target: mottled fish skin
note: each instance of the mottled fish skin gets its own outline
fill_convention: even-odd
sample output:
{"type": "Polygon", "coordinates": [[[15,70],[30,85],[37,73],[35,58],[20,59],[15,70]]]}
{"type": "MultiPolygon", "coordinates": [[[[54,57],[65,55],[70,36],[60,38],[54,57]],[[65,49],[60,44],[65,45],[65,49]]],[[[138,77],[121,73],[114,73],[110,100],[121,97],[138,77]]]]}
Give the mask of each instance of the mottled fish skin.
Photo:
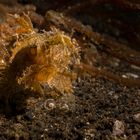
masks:
{"type": "Polygon", "coordinates": [[[17,0],[0,0],[0,24],[4,22],[5,22],[6,18],[6,13],[7,13],[5,8],[4,6],[6,6],[6,7],[9,6],[9,7],[14,6],[17,4],[17,0]]]}
{"type": "Polygon", "coordinates": [[[5,11],[3,6],[0,4],[0,24],[4,22],[5,22],[6,18],[6,11],[5,11]]]}

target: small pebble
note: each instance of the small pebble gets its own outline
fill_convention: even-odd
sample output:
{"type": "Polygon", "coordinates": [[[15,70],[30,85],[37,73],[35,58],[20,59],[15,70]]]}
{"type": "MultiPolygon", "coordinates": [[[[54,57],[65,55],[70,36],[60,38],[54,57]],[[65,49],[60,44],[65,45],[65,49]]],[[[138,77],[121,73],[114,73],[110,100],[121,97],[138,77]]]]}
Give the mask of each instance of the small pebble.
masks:
{"type": "Polygon", "coordinates": [[[124,128],[124,123],[122,121],[116,120],[113,127],[113,135],[115,136],[119,136],[124,134],[125,126],[124,128]]]}
{"type": "Polygon", "coordinates": [[[140,113],[136,113],[138,114],[135,114],[133,118],[135,121],[140,123],[140,113]]]}
{"type": "Polygon", "coordinates": [[[69,106],[66,104],[65,103],[62,107],[62,109],[66,111],[67,110],[69,110],[69,106]]]}
{"type": "Polygon", "coordinates": [[[128,78],[132,78],[130,77],[135,78],[139,78],[139,76],[135,74],[131,73],[126,73],[126,76],[128,76],[128,78]]]}
{"type": "Polygon", "coordinates": [[[31,121],[29,120],[33,120],[35,117],[34,113],[33,113],[29,111],[30,112],[26,112],[26,114],[24,116],[25,119],[31,121]]]}
{"type": "Polygon", "coordinates": [[[95,130],[91,128],[89,129],[85,129],[85,136],[84,140],[87,140],[94,139],[95,135],[95,130]]]}
{"type": "Polygon", "coordinates": [[[138,70],[140,70],[140,67],[135,65],[131,65],[131,68],[138,70]]]}

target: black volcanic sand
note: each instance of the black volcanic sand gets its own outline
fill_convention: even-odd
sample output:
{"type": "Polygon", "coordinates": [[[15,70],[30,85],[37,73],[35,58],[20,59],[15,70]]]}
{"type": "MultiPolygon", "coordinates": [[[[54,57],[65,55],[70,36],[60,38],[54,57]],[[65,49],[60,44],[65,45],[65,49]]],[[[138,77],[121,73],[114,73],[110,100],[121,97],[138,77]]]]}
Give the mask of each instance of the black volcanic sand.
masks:
{"type": "Polygon", "coordinates": [[[2,113],[0,116],[0,140],[14,139],[19,140],[29,140],[27,139],[36,140],[60,140],[64,139],[68,140],[93,140],[91,139],[99,140],[103,139],[104,140],[123,140],[127,139],[134,140],[140,140],[140,117],[135,118],[136,115],[140,113],[140,89],[136,88],[127,88],[111,82],[105,79],[95,79],[94,77],[88,76],[85,76],[75,84],[75,90],[74,94],[69,95],[65,95],[57,99],[47,98],[48,97],[36,98],[29,98],[27,101],[27,105],[24,113],[17,115],[11,116],[6,118],[2,113]],[[122,123],[118,130],[114,128],[116,120],[122,123]]]}

